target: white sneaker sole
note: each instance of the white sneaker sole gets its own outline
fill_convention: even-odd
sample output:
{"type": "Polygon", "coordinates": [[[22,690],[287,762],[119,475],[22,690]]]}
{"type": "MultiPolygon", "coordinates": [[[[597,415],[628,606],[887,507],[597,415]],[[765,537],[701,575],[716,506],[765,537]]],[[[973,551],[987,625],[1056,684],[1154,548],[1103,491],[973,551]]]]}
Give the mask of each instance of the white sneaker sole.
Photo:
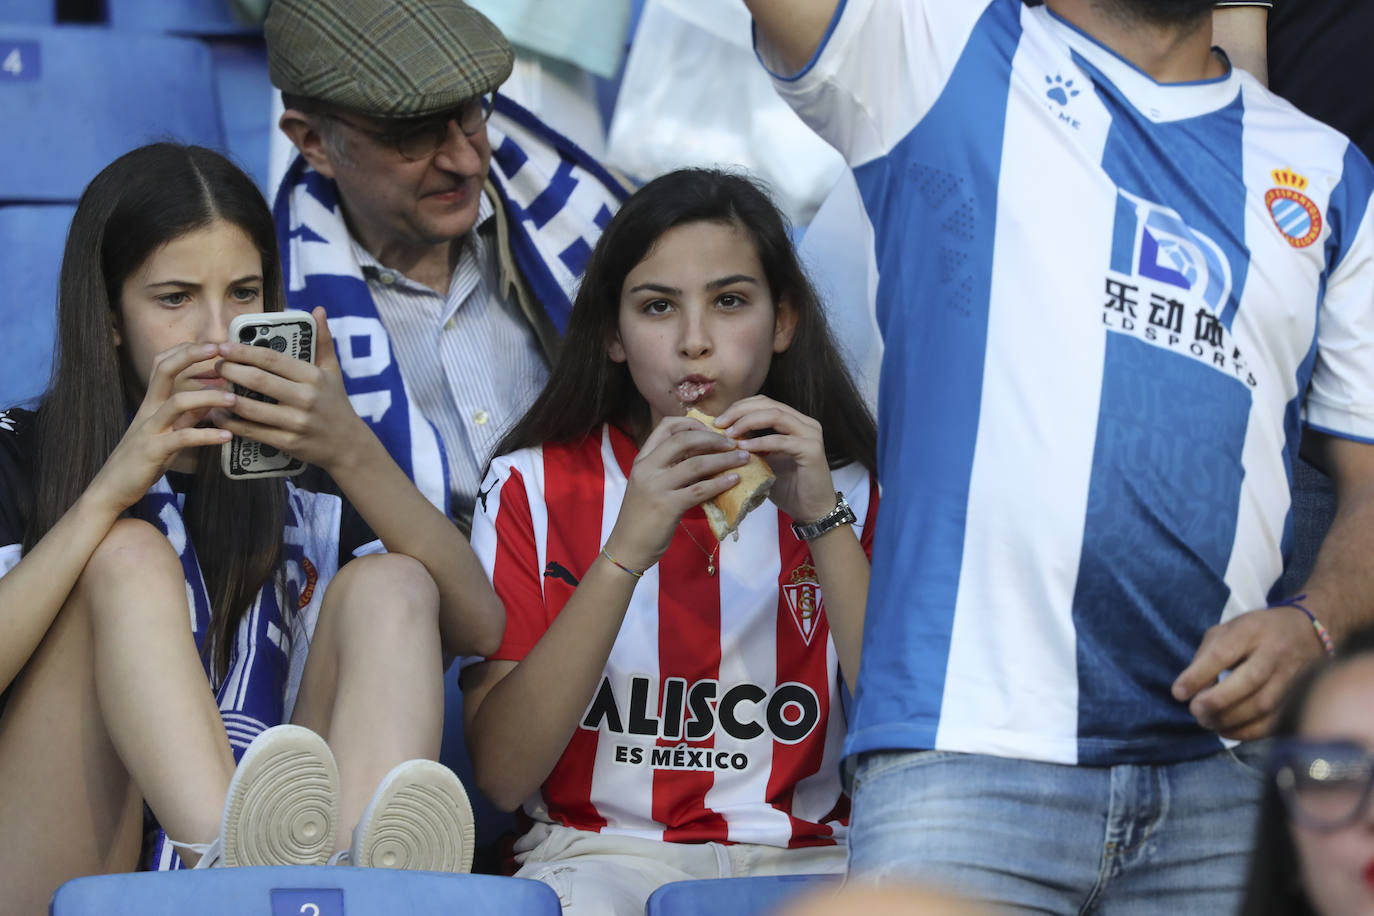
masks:
{"type": "Polygon", "coordinates": [[[460,780],[450,769],[434,761],[418,759],[399,764],[384,777],[359,820],[350,851],[350,864],[355,866],[466,873],[471,869],[475,839],[474,818],[469,800],[460,780]]]}
{"type": "Polygon", "coordinates": [[[334,758],[326,742],[313,731],[294,725],[279,725],[262,732],[248,748],[237,767],[228,793],[221,825],[225,866],[324,864],[331,853],[341,817],[339,778],[334,758]]]}

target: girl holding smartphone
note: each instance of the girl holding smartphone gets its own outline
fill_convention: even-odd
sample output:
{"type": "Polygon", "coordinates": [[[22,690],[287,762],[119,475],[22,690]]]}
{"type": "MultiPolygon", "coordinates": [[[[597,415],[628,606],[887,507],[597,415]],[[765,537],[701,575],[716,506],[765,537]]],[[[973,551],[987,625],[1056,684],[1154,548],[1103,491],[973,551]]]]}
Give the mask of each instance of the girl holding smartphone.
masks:
{"type": "Polygon", "coordinates": [[[36,411],[0,412],[0,810],[0,873],[18,910],[41,912],[56,885],[76,875],[134,869],[142,849],[151,867],[175,867],[174,845],[185,863],[258,864],[323,861],[341,849],[356,863],[463,870],[471,858],[471,812],[457,778],[436,763],[443,713],[442,673],[448,657],[494,650],[505,624],[501,606],[457,529],[416,490],[350,407],[321,309],[315,364],[226,340],[228,323],[240,313],[281,310],[284,298],[273,221],[251,180],[219,154],[200,148],[157,143],[123,155],[93,180],[76,209],[60,272],[58,354],[52,380],[36,411]],[[220,450],[233,434],[249,437],[314,465],[300,478],[229,481],[220,471],[220,450]],[[406,816],[407,798],[427,791],[446,800],[406,816]],[[276,404],[233,396],[231,382],[270,396],[276,404]],[[380,841],[375,825],[398,822],[404,839],[380,841]],[[163,831],[144,842],[144,803],[163,831]]]}

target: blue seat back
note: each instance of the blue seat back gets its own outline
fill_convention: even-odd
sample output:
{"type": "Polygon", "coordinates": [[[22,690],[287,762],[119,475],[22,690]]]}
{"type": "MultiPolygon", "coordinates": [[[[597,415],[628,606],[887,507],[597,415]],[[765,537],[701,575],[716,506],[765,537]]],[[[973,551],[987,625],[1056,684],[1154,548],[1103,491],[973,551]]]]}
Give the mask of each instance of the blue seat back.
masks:
{"type": "MultiPolygon", "coordinates": [[[[4,0],[0,5],[0,23],[20,23],[32,25],[52,25],[56,23],[56,0],[4,0]]],[[[0,58],[1,65],[4,58],[0,58]]]]}
{"type": "Polygon", "coordinates": [[[764,916],[795,897],[828,884],[838,884],[839,875],[780,875],[671,882],[659,888],[650,896],[646,908],[646,916],[764,916]]]}
{"type": "Polygon", "coordinates": [[[546,885],[531,880],[483,875],[463,875],[325,866],[214,869],[161,873],[140,873],[77,878],[62,885],[54,895],[50,909],[51,916],[142,916],[157,913],[208,916],[237,916],[256,913],[265,916],[357,916],[403,914],[450,916],[461,913],[489,913],[516,916],[561,916],[558,895],[546,885]]]}
{"type": "Polygon", "coordinates": [[[260,33],[260,26],[244,25],[235,20],[227,0],[105,0],[107,20],[112,29],[163,32],[203,37],[260,33]]]}
{"type": "Polygon", "coordinates": [[[216,91],[224,129],[226,150],[268,196],[273,189],[267,188],[270,141],[276,126],[272,118],[274,91],[269,79],[266,51],[261,25],[242,25],[233,18],[227,0],[105,0],[111,29],[187,36],[205,41],[212,55],[216,91]]]}
{"type": "Polygon", "coordinates": [[[261,38],[207,39],[213,63],[217,96],[225,135],[225,149],[234,161],[249,174],[270,202],[272,189],[267,187],[271,136],[277,129],[272,118],[273,100],[276,91],[270,82],[265,44],[261,38]]]}
{"type": "Polygon", "coordinates": [[[67,26],[50,28],[0,25],[0,63],[17,54],[18,72],[0,69],[0,124],[4,124],[5,140],[0,146],[0,202],[75,202],[87,183],[108,163],[130,149],[162,138],[222,148],[223,134],[208,49],[198,41],[165,36],[114,32],[98,28],[67,26]]]}
{"type": "Polygon", "coordinates": [[[56,306],[58,274],[66,235],[75,207],[68,204],[30,205],[0,205],[0,274],[6,277],[4,292],[0,296],[0,339],[6,343],[0,363],[0,409],[13,406],[30,406],[46,388],[56,339],[56,306]]]}

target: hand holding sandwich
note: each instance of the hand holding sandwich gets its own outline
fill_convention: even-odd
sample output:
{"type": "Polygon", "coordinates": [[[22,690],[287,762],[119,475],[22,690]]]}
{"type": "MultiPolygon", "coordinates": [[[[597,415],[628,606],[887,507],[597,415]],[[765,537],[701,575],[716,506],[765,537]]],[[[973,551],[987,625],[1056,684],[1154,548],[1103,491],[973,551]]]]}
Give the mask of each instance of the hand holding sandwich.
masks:
{"type": "Polygon", "coordinates": [[[650,432],[634,461],[620,511],[605,547],[621,564],[640,572],[656,564],[667,549],[680,518],[689,509],[719,495],[739,482],[738,468],[746,464],[750,455],[724,435],[707,430],[700,422],[684,417],[666,417],[650,432]]]}
{"type": "Polygon", "coordinates": [[[836,505],[835,489],[826,454],[820,423],[793,408],[760,394],[735,402],[715,419],[718,432],[738,442],[739,447],[753,454],[764,455],[776,478],[767,497],[796,522],[811,522],[829,513],[836,505]],[[751,438],[749,434],[766,430],[766,434],[751,438]]]}

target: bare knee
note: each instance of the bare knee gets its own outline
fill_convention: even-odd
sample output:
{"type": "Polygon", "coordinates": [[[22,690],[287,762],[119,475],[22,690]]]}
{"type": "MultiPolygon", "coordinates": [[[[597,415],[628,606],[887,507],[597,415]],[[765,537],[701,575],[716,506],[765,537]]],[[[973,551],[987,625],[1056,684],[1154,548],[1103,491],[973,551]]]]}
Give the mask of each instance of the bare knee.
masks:
{"type": "MultiPolygon", "coordinates": [[[[90,557],[73,590],[74,603],[91,613],[93,621],[98,622],[102,612],[107,609],[123,618],[134,611],[125,600],[104,600],[134,591],[150,597],[162,593],[184,597],[185,579],[179,558],[165,535],[144,520],[118,519],[90,557]]],[[[134,607],[162,608],[167,602],[140,601],[133,603],[134,607]]],[[[180,602],[173,602],[179,612],[185,621],[185,611],[180,602]]]]}
{"type": "Polygon", "coordinates": [[[159,575],[174,570],[178,579],[182,576],[180,562],[171,544],[163,533],[147,522],[139,519],[124,518],[117,520],[92,554],[77,585],[103,585],[114,579],[126,579],[131,576],[159,575]]]}
{"type": "Polygon", "coordinates": [[[421,628],[434,631],[437,639],[439,598],[436,585],[423,565],[409,556],[397,554],[377,554],[354,559],[344,566],[334,578],[327,589],[323,613],[333,615],[344,630],[377,632],[379,627],[421,628]]]}

